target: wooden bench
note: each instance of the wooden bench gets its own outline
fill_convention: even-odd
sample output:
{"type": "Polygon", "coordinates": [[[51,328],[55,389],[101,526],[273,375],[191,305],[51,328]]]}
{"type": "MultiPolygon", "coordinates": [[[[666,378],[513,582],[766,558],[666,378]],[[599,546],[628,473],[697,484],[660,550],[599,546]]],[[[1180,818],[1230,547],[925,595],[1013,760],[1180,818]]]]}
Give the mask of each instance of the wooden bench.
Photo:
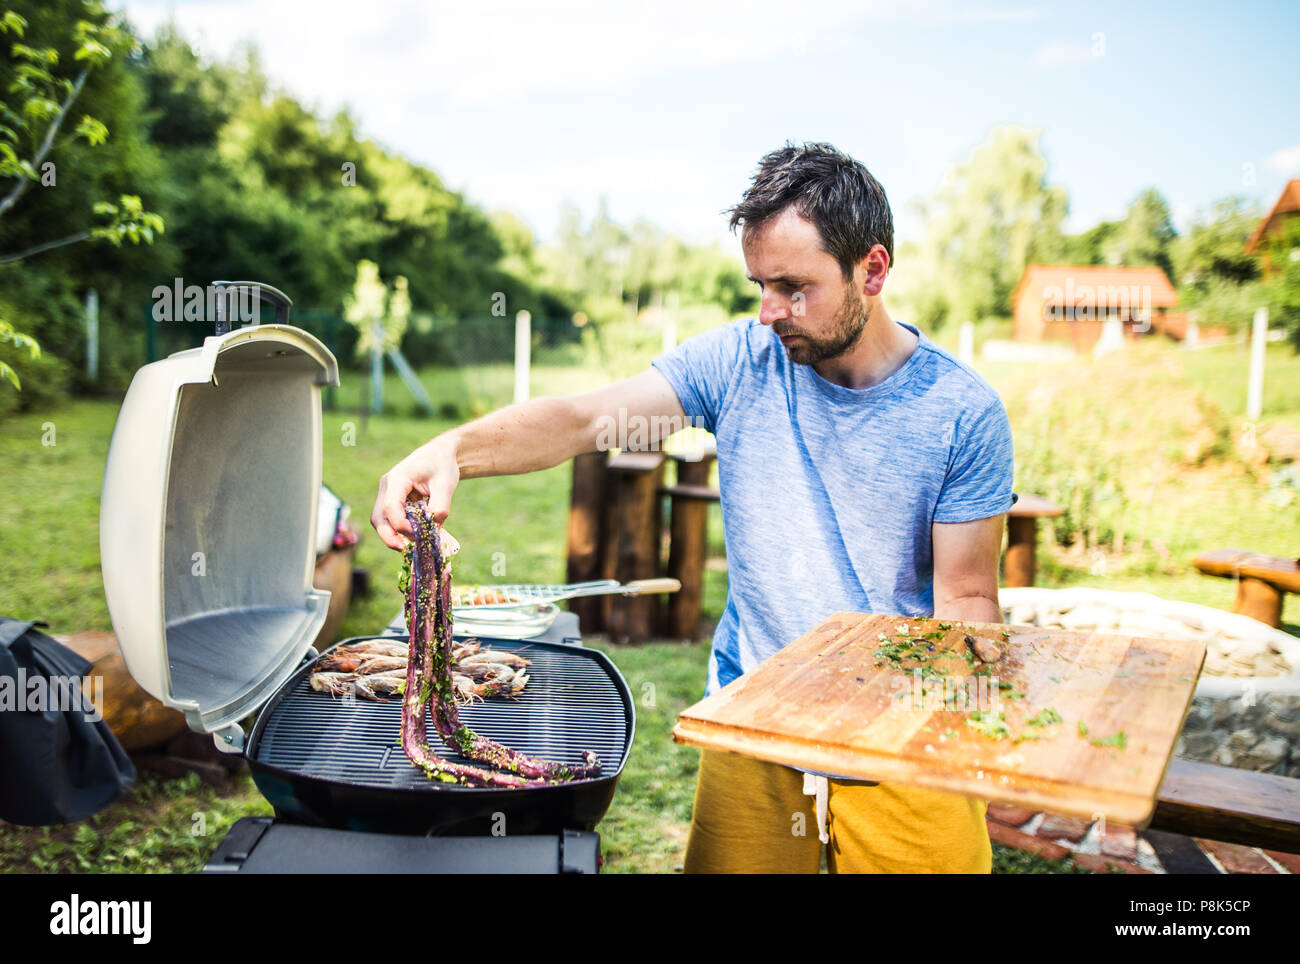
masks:
{"type": "Polygon", "coordinates": [[[1036,577],[1036,556],[1038,519],[1042,517],[1053,517],[1063,515],[1063,507],[1037,495],[1021,494],[1008,513],[1008,543],[1003,566],[1003,585],[1007,587],[1019,587],[1034,586],[1036,577]]]}
{"type": "Polygon", "coordinates": [[[1290,853],[1300,854],[1300,779],[1291,778],[1175,758],[1171,760],[1157,797],[1156,809],[1148,825],[1150,829],[1290,853]]]}
{"type": "Polygon", "coordinates": [[[1197,556],[1193,562],[1200,572],[1219,577],[1234,578],[1239,582],[1233,612],[1248,616],[1275,628],[1281,625],[1284,596],[1289,592],[1300,592],[1300,565],[1297,560],[1254,553],[1239,549],[1224,549],[1197,556]]]}

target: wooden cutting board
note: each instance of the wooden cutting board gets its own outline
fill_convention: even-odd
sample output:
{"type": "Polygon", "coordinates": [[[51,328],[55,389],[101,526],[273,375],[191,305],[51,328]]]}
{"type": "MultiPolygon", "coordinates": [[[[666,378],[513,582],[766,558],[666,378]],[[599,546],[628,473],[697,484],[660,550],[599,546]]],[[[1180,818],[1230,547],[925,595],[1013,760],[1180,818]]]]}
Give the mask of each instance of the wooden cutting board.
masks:
{"type": "Polygon", "coordinates": [[[756,668],[682,713],[673,733],[678,742],[850,777],[912,785],[1015,805],[1140,827],[1147,823],[1205,657],[1205,643],[1001,625],[838,612],[756,668]],[[985,665],[967,658],[966,633],[995,640],[1005,651],[999,662],[985,665]],[[984,719],[985,733],[969,724],[974,710],[984,719]],[[1062,720],[1048,725],[1053,710],[1062,720]]]}

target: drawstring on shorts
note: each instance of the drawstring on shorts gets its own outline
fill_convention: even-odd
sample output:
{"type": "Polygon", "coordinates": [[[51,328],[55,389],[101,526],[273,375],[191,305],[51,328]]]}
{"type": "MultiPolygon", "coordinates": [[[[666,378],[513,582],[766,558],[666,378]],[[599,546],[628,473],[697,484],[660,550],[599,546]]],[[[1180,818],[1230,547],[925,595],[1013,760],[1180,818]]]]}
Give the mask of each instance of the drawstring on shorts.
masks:
{"type": "Polygon", "coordinates": [[[829,837],[827,829],[827,812],[829,785],[827,777],[805,772],[803,776],[803,795],[814,796],[819,840],[824,844],[829,843],[829,837]]]}

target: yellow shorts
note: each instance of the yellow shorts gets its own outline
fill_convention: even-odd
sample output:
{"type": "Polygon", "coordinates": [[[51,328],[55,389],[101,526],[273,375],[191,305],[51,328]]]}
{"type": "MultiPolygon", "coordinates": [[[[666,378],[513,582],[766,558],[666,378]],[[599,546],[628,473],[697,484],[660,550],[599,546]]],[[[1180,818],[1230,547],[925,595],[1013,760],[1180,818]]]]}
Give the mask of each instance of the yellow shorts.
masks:
{"type": "MultiPolygon", "coordinates": [[[[787,767],[734,754],[706,750],[702,752],[685,864],[686,873],[818,873],[822,854],[813,799],[803,793],[803,773],[787,767]]],[[[985,820],[987,801],[951,794],[884,783],[874,786],[829,781],[827,866],[831,873],[990,873],[992,853],[985,820]]]]}

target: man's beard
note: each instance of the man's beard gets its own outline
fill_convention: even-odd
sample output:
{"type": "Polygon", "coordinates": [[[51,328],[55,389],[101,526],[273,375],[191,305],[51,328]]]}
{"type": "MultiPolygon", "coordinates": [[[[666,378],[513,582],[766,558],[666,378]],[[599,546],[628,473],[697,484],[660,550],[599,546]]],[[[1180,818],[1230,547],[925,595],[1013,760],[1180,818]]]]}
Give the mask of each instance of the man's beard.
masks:
{"type": "Polygon", "coordinates": [[[772,325],[776,335],[799,335],[800,339],[796,344],[785,346],[790,360],[797,364],[810,365],[845,354],[855,346],[870,318],[870,309],[860,301],[852,285],[847,285],[845,291],[845,296],[835,318],[835,328],[830,336],[816,340],[803,331],[772,325]]]}

